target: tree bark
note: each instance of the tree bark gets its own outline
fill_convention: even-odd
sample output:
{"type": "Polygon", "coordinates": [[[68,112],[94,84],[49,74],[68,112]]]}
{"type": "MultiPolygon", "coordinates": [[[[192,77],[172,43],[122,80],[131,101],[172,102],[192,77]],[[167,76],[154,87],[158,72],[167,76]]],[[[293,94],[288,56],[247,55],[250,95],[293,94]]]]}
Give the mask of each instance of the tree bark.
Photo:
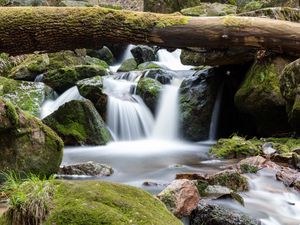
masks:
{"type": "Polygon", "coordinates": [[[179,16],[139,12],[119,11],[97,7],[70,8],[66,7],[13,7],[5,8],[0,8],[0,52],[5,52],[13,54],[22,54],[37,51],[54,51],[79,48],[97,48],[106,43],[121,43],[144,44],[178,48],[189,47],[200,47],[218,49],[237,47],[242,48],[267,49],[275,52],[296,55],[300,55],[300,24],[296,23],[260,18],[227,16],[223,17],[200,17],[194,18],[179,16]]]}

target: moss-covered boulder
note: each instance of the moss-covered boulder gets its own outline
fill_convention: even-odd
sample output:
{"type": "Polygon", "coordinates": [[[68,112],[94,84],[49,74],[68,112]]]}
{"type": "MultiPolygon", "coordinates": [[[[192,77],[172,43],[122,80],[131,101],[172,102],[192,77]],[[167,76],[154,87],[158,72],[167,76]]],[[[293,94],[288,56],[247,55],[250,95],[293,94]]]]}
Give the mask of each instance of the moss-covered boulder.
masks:
{"type": "Polygon", "coordinates": [[[264,8],[273,7],[288,7],[295,8],[299,7],[299,1],[297,0],[263,0],[265,1],[257,0],[237,0],[237,5],[239,13],[240,12],[244,12],[256,10],[264,8]]]}
{"type": "Polygon", "coordinates": [[[109,65],[112,65],[114,62],[115,61],[114,56],[110,49],[108,47],[104,46],[101,49],[97,50],[87,49],[87,55],[91,56],[92,57],[97,58],[104,61],[109,65]]]}
{"type": "Polygon", "coordinates": [[[49,59],[48,54],[31,54],[33,55],[28,55],[24,61],[23,62],[12,69],[9,75],[9,77],[14,79],[19,80],[33,81],[37,75],[44,73],[49,65],[50,60],[49,59]]]}
{"type": "Polygon", "coordinates": [[[78,88],[80,95],[90,100],[94,105],[97,110],[100,114],[103,119],[107,118],[106,117],[106,109],[108,98],[106,94],[104,93],[103,84],[103,78],[100,76],[95,76],[95,77],[84,79],[76,83],[76,85],[78,88]]]}
{"type": "Polygon", "coordinates": [[[165,68],[163,66],[158,64],[159,63],[153,62],[145,62],[141,64],[139,64],[137,69],[140,70],[144,70],[157,69],[161,69],[165,68]]]}
{"type": "Polygon", "coordinates": [[[99,65],[78,65],[76,66],[68,67],[64,67],[56,70],[52,70],[50,71],[46,74],[44,76],[43,82],[47,84],[51,87],[56,91],[60,93],[64,92],[65,91],[75,85],[77,81],[87,78],[93,77],[96,76],[103,76],[108,74],[107,69],[99,65]]]}
{"type": "Polygon", "coordinates": [[[103,120],[93,105],[91,101],[87,100],[73,100],[63,105],[57,110],[55,112],[43,119],[43,122],[55,131],[63,140],[66,145],[103,145],[110,141],[111,141],[111,136],[103,120]]]}
{"type": "Polygon", "coordinates": [[[213,68],[208,70],[198,71],[192,76],[184,79],[180,87],[179,94],[180,114],[181,132],[184,138],[194,141],[204,140],[208,139],[211,117],[220,81],[220,77],[215,76],[215,71],[213,68]]]}
{"type": "MultiPolygon", "coordinates": [[[[23,198],[15,204],[11,205],[8,211],[4,216],[5,224],[20,224],[19,221],[34,221],[30,224],[40,224],[51,225],[49,224],[64,225],[68,224],[77,225],[99,225],[103,224],[112,225],[126,225],[130,224],[143,225],[163,225],[167,224],[178,225],[182,225],[181,221],[171,214],[160,201],[144,191],[130,186],[105,182],[93,181],[52,181],[28,181],[20,184],[10,191],[10,196],[16,199],[22,195],[23,198]],[[35,213],[36,208],[39,209],[40,214],[35,213]],[[29,207],[33,204],[38,206],[36,207],[29,207]],[[11,215],[19,215],[14,217],[11,215]]],[[[23,224],[29,225],[28,222],[23,224]]]]}
{"type": "Polygon", "coordinates": [[[184,15],[187,16],[223,16],[231,14],[236,14],[237,7],[233,5],[229,4],[211,3],[200,3],[199,5],[194,7],[182,9],[180,12],[184,15]]]}
{"type": "Polygon", "coordinates": [[[15,107],[10,103],[0,98],[0,144],[1,148],[0,167],[0,171],[8,171],[12,170],[18,172],[30,173],[48,176],[58,171],[62,159],[63,151],[63,142],[53,131],[39,120],[15,107]]]}
{"type": "Polygon", "coordinates": [[[298,132],[300,132],[300,59],[299,59],[295,61],[286,66],[282,72],[281,78],[280,81],[280,85],[282,94],[286,100],[287,102],[287,109],[289,122],[294,129],[298,132]]]}
{"type": "Polygon", "coordinates": [[[280,80],[281,73],[284,68],[291,60],[280,57],[276,57],[274,58],[267,58],[261,61],[255,62],[248,72],[240,88],[235,95],[235,104],[239,111],[250,115],[254,118],[257,127],[257,131],[260,135],[264,135],[268,136],[288,131],[289,129],[285,108],[286,102],[281,93],[279,80],[280,80]]]}
{"type": "Polygon", "coordinates": [[[145,77],[154,79],[158,81],[162,84],[171,84],[172,79],[176,76],[176,72],[170,70],[162,69],[152,69],[144,72],[143,77],[145,77]]]}
{"type": "Polygon", "coordinates": [[[38,82],[16,81],[8,78],[0,77],[0,97],[4,98],[4,99],[8,100],[25,111],[35,116],[39,117],[41,111],[41,107],[46,98],[50,96],[53,92],[51,88],[47,86],[43,83],[38,82]]]}
{"type": "Polygon", "coordinates": [[[121,65],[117,71],[120,72],[129,72],[137,69],[138,65],[134,58],[130,58],[130,59],[125,60],[121,65]]]}
{"type": "Polygon", "coordinates": [[[136,92],[137,95],[141,96],[141,97],[145,103],[153,113],[155,113],[159,98],[162,87],[162,85],[159,81],[149,78],[145,77],[140,79],[137,85],[136,92]]]}

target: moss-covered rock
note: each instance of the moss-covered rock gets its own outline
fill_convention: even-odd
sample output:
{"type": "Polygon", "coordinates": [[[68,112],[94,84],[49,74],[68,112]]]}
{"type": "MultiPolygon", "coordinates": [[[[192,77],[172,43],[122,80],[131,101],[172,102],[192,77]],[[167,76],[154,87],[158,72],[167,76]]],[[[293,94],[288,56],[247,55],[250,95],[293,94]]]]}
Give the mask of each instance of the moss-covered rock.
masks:
{"type": "Polygon", "coordinates": [[[280,81],[280,85],[282,94],[286,100],[287,102],[287,109],[289,122],[294,129],[298,132],[300,132],[300,75],[300,59],[299,59],[295,61],[286,66],[282,72],[281,78],[280,81]]]}
{"type": "Polygon", "coordinates": [[[62,181],[50,182],[41,181],[33,183],[30,181],[16,190],[19,192],[12,192],[11,196],[16,197],[21,193],[25,196],[30,196],[9,209],[10,213],[5,214],[5,219],[12,220],[11,215],[20,215],[23,220],[30,218],[30,221],[39,221],[46,225],[54,224],[61,225],[69,224],[78,225],[99,225],[103,224],[112,225],[126,225],[130,224],[143,225],[153,224],[154,225],[163,225],[167,224],[178,225],[182,224],[177,218],[173,216],[159,200],[153,197],[148,193],[142,190],[130,186],[105,182],[93,181],[62,181]],[[49,188],[40,192],[47,194],[48,197],[42,199],[42,206],[47,209],[42,222],[38,220],[36,214],[32,213],[34,209],[28,207],[28,202],[33,202],[32,199],[39,199],[39,196],[33,196],[29,194],[31,190],[27,187],[32,185],[32,189],[36,190],[36,187],[44,186],[49,188]],[[20,209],[26,209],[25,213],[21,214],[20,209]]]}
{"type": "Polygon", "coordinates": [[[125,60],[122,64],[118,70],[118,72],[129,72],[137,69],[138,64],[137,63],[134,58],[130,58],[130,59],[125,60]]]}
{"type": "Polygon", "coordinates": [[[76,83],[76,87],[77,86],[79,91],[82,96],[90,100],[95,106],[95,107],[100,114],[103,119],[106,119],[106,109],[108,98],[103,89],[103,78],[100,76],[95,76],[95,77],[84,79],[76,83]]]}
{"type": "Polygon", "coordinates": [[[263,0],[265,1],[257,0],[237,0],[238,11],[241,12],[251,11],[263,8],[274,7],[289,7],[294,8],[299,7],[299,1],[297,0],[263,0]]]}
{"type": "Polygon", "coordinates": [[[140,79],[137,85],[136,94],[141,96],[145,103],[153,113],[155,112],[156,108],[156,107],[158,103],[160,92],[162,88],[162,84],[158,81],[150,78],[145,77],[140,79]]]}
{"type": "Polygon", "coordinates": [[[231,14],[236,14],[237,7],[233,5],[229,4],[211,3],[200,3],[199,5],[194,7],[182,9],[180,12],[184,15],[187,16],[223,16],[231,14]]]}
{"type": "Polygon", "coordinates": [[[108,74],[107,70],[103,67],[98,65],[78,65],[76,66],[68,67],[64,67],[56,70],[52,70],[50,71],[46,74],[44,76],[43,82],[47,84],[51,87],[56,91],[60,93],[64,92],[65,91],[75,85],[77,81],[87,78],[93,77],[96,76],[103,76],[108,74]]]}
{"type": "Polygon", "coordinates": [[[2,53],[0,55],[0,76],[7,76],[10,71],[10,70],[12,67],[13,66],[8,54],[2,53]]]}
{"type": "Polygon", "coordinates": [[[49,58],[47,54],[31,54],[33,55],[28,55],[24,61],[23,62],[12,69],[9,75],[9,77],[14,79],[19,80],[33,81],[37,75],[44,73],[49,65],[49,58]]]}
{"type": "Polygon", "coordinates": [[[19,173],[30,173],[49,176],[50,175],[57,172],[62,159],[63,151],[63,142],[52,130],[37,119],[15,107],[10,103],[0,99],[0,144],[1,148],[0,167],[0,171],[8,171],[12,170],[19,173]]]}
{"type": "Polygon", "coordinates": [[[17,81],[8,78],[0,77],[0,96],[5,99],[8,100],[25,111],[35,116],[39,117],[41,109],[41,106],[45,99],[50,96],[53,92],[51,88],[42,83],[37,82],[17,81]]]}
{"type": "Polygon", "coordinates": [[[240,88],[235,95],[235,104],[239,111],[250,115],[254,118],[258,130],[256,131],[261,135],[266,135],[268,136],[288,131],[289,127],[285,108],[286,102],[281,94],[279,81],[280,79],[281,73],[284,68],[290,61],[288,58],[276,57],[274,58],[267,58],[262,61],[255,62],[248,72],[240,88]]]}
{"type": "Polygon", "coordinates": [[[103,145],[110,141],[111,141],[111,135],[106,127],[104,122],[101,117],[96,110],[93,105],[89,100],[73,100],[65,104],[53,113],[47,117],[43,119],[43,122],[55,131],[63,140],[66,145],[103,145]]]}
{"type": "Polygon", "coordinates": [[[141,64],[147,62],[156,61],[156,57],[154,49],[150,47],[141,45],[139,45],[130,50],[134,58],[137,63],[137,64],[141,64]]]}
{"type": "Polygon", "coordinates": [[[154,62],[144,62],[146,63],[139,64],[137,69],[139,70],[143,70],[156,69],[162,69],[162,65],[160,65],[154,62]]]}
{"type": "Polygon", "coordinates": [[[98,50],[94,50],[90,49],[87,50],[87,55],[91,56],[92,57],[97,58],[104,61],[109,65],[112,65],[114,62],[115,61],[114,56],[110,49],[108,47],[104,46],[104,47],[98,50]]]}
{"type": "Polygon", "coordinates": [[[263,144],[267,143],[271,144],[278,154],[292,153],[296,149],[300,147],[300,139],[294,138],[264,138],[258,139],[254,138],[247,140],[244,138],[237,136],[233,136],[232,138],[224,139],[219,139],[215,145],[211,148],[210,152],[220,158],[239,158],[249,156],[254,156],[263,154],[263,144]]]}
{"type": "Polygon", "coordinates": [[[204,140],[208,139],[211,117],[220,81],[220,77],[215,76],[215,72],[213,68],[211,69],[196,72],[194,75],[183,80],[179,92],[180,115],[180,119],[183,137],[189,140],[195,141],[204,140]]]}

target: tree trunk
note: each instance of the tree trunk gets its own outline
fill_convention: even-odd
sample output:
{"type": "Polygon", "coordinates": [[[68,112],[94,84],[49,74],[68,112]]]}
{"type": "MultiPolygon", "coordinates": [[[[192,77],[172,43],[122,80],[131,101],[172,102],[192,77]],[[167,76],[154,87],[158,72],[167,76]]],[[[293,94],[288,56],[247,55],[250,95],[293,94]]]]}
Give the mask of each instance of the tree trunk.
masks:
{"type": "Polygon", "coordinates": [[[235,47],[265,49],[280,53],[300,55],[300,24],[296,23],[260,18],[227,16],[223,17],[200,17],[194,18],[179,16],[140,12],[118,11],[96,7],[70,8],[58,7],[10,7],[8,8],[0,8],[0,52],[16,54],[30,53],[36,51],[54,51],[79,48],[97,48],[106,43],[121,43],[144,44],[178,48],[189,47],[200,47],[218,49],[235,47]]]}

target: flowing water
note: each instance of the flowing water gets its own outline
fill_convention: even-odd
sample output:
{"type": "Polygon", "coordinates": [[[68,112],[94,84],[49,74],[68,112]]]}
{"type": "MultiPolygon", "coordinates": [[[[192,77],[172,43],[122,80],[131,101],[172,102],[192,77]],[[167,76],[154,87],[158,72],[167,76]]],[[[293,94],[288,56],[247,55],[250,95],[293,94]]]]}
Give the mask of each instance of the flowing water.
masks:
{"type": "MultiPolygon", "coordinates": [[[[159,192],[174,179],[177,173],[188,172],[200,172],[211,173],[222,170],[233,162],[209,159],[208,152],[212,142],[190,143],[179,139],[178,104],[178,92],[180,84],[183,78],[173,77],[171,85],[165,85],[161,94],[155,118],[140,97],[135,94],[136,85],[142,74],[138,72],[120,73],[104,78],[104,88],[109,97],[108,105],[107,123],[116,140],[104,146],[65,147],[63,165],[93,161],[110,165],[114,168],[114,175],[102,179],[124,183],[140,187],[155,194],[159,192]]],[[[290,189],[284,187],[282,183],[276,181],[273,172],[262,170],[258,174],[249,176],[250,192],[241,193],[245,201],[245,207],[224,199],[219,203],[246,212],[261,220],[263,225],[300,225],[300,198],[290,189]]],[[[47,101],[43,108],[42,118],[46,116],[68,101],[81,98],[75,86],[67,91],[54,101],[47,101]]],[[[189,68],[180,64],[178,52],[170,53],[165,50],[159,50],[160,63],[165,65],[174,70],[183,70],[189,68]]],[[[210,129],[210,140],[215,140],[220,109],[222,93],[222,87],[218,94],[213,113],[210,129]]],[[[130,49],[134,46],[129,46],[123,58],[129,58],[130,49]]],[[[100,179],[89,177],[82,177],[82,179],[100,179]]],[[[189,74],[190,72],[183,72],[181,74],[189,74]]]]}

